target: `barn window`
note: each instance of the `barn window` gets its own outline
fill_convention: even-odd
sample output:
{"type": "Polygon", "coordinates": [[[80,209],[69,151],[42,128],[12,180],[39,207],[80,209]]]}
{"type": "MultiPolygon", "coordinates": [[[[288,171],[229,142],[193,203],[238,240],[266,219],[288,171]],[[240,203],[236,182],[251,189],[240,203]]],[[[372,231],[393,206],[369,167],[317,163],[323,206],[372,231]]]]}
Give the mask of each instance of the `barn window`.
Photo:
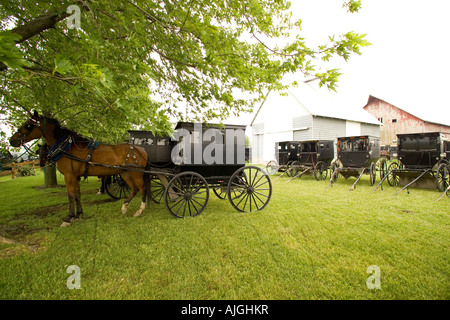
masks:
{"type": "Polygon", "coordinates": [[[397,119],[392,119],[392,123],[396,123],[397,121],[397,119]]]}

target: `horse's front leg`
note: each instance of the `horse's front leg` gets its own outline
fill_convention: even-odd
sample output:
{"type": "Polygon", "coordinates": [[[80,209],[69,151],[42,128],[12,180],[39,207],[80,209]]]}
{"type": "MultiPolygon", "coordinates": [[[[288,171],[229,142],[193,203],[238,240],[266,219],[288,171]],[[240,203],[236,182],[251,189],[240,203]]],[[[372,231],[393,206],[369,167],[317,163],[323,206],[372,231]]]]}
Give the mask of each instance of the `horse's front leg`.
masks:
{"type": "Polygon", "coordinates": [[[77,195],[77,178],[71,175],[67,174],[63,177],[65,177],[66,189],[67,189],[69,204],[69,215],[65,218],[63,220],[63,224],[62,222],[61,227],[65,227],[70,226],[71,222],[76,218],[75,213],[75,207],[77,195]]]}
{"type": "Polygon", "coordinates": [[[78,177],[77,180],[77,184],[76,197],[75,202],[76,200],[76,214],[75,218],[79,218],[80,216],[83,212],[81,204],[81,198],[80,181],[80,177],[78,177]]]}

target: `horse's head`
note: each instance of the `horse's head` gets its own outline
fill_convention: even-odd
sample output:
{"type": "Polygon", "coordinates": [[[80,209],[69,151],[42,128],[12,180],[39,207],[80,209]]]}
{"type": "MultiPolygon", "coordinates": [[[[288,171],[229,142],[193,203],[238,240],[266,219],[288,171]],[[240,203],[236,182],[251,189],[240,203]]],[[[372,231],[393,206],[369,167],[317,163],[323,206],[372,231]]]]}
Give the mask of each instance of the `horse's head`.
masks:
{"type": "Polygon", "coordinates": [[[41,138],[43,134],[43,130],[41,127],[43,117],[40,117],[36,110],[33,115],[30,112],[31,117],[25,122],[9,140],[11,146],[15,147],[19,147],[30,141],[41,138]]]}

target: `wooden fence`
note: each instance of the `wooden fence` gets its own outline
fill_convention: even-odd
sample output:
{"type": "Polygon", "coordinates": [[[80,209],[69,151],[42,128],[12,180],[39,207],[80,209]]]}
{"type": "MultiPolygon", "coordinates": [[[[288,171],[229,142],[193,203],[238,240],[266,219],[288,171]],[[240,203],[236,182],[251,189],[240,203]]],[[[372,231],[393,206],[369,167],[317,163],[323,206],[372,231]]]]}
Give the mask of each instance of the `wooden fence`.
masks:
{"type": "Polygon", "coordinates": [[[15,168],[22,166],[31,165],[33,168],[38,167],[39,167],[39,160],[34,160],[32,161],[26,161],[19,163],[12,163],[12,168],[11,173],[12,179],[14,179],[17,172],[17,169],[15,168]]]}

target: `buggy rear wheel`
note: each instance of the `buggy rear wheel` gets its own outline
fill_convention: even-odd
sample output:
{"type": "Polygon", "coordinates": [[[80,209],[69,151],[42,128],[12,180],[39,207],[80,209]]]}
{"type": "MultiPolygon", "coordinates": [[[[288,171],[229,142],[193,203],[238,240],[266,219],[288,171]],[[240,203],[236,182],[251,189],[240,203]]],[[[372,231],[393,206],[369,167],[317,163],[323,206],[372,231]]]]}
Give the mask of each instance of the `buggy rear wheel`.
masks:
{"type": "Polygon", "coordinates": [[[229,181],[228,186],[228,198],[231,204],[237,211],[244,212],[252,212],[262,210],[270,202],[272,191],[272,184],[269,176],[265,171],[258,167],[252,166],[245,166],[234,172],[229,181]]]}
{"type": "Polygon", "coordinates": [[[343,167],[339,164],[335,162],[334,161],[331,165],[330,178],[331,183],[332,183],[336,182],[340,174],[339,171],[340,167],[341,168],[343,167]],[[338,170],[337,172],[335,171],[338,170]]]}
{"type": "Polygon", "coordinates": [[[269,175],[273,175],[277,173],[278,173],[280,167],[277,163],[276,161],[272,160],[266,165],[266,171],[269,175]]]}
{"type": "Polygon", "coordinates": [[[322,161],[319,161],[316,165],[314,169],[314,175],[317,181],[325,180],[327,178],[328,172],[328,167],[326,163],[322,161]]]}
{"type": "Polygon", "coordinates": [[[381,159],[380,162],[380,169],[379,167],[380,173],[380,178],[382,181],[385,177],[387,172],[387,163],[386,159],[381,159]]]}
{"type": "Polygon", "coordinates": [[[435,174],[437,187],[440,192],[442,192],[446,191],[449,185],[449,167],[446,163],[441,163],[438,168],[435,174]]]}
{"type": "Polygon", "coordinates": [[[183,218],[187,216],[198,216],[205,208],[209,199],[209,188],[205,179],[197,173],[188,171],[177,175],[171,179],[164,193],[164,198],[166,207],[173,216],[179,218],[183,218]]]}
{"type": "Polygon", "coordinates": [[[214,187],[212,187],[212,189],[214,193],[219,199],[223,200],[227,199],[227,185],[226,183],[222,183],[218,186],[214,187]]]}
{"type": "Polygon", "coordinates": [[[396,173],[397,170],[400,169],[401,165],[398,162],[394,162],[390,164],[388,168],[388,175],[387,179],[390,186],[397,186],[399,182],[399,177],[396,173]]]}
{"type": "Polygon", "coordinates": [[[375,163],[371,163],[370,168],[370,173],[369,171],[370,177],[370,182],[371,186],[375,185],[376,179],[376,165],[375,163]]]}
{"type": "Polygon", "coordinates": [[[131,191],[130,187],[127,184],[121,177],[119,174],[114,174],[116,175],[109,176],[105,178],[104,184],[105,190],[108,194],[110,196],[114,199],[120,199],[127,198],[131,191]]]}
{"type": "Polygon", "coordinates": [[[290,177],[296,177],[299,173],[301,169],[301,167],[300,169],[301,163],[298,161],[296,160],[291,162],[289,168],[288,167],[289,172],[286,174],[290,177]]]}

